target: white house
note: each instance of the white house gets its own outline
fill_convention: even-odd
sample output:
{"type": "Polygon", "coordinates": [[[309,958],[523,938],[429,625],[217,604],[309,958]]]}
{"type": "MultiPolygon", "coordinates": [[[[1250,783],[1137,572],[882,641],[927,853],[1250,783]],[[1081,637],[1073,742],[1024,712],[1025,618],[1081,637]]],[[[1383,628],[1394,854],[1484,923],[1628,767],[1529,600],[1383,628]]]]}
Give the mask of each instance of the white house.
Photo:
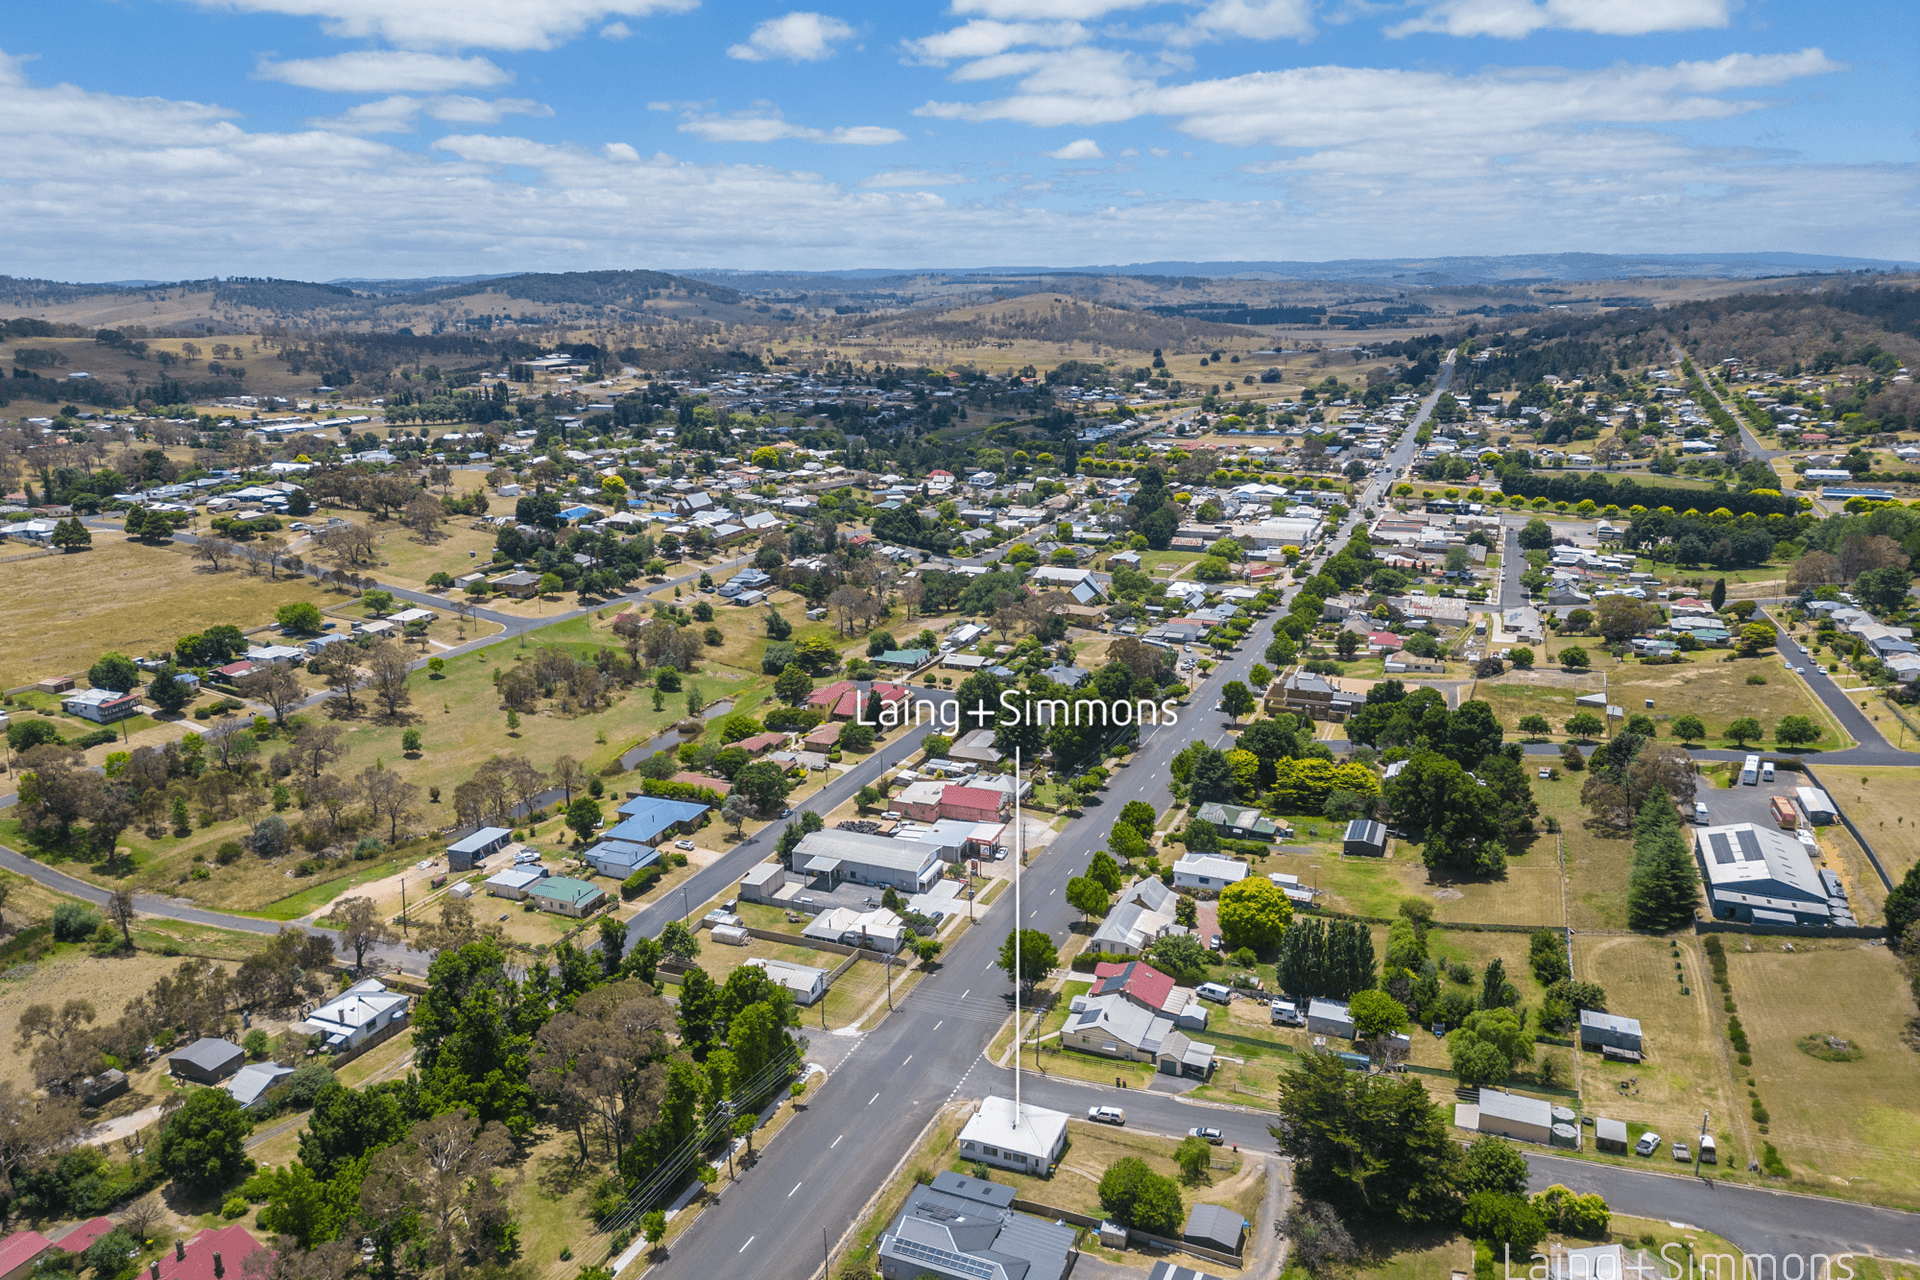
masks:
{"type": "Polygon", "coordinates": [[[367,979],[348,988],[332,1000],[314,1010],[290,1029],[303,1034],[324,1036],[328,1051],[341,1052],[355,1048],[388,1027],[404,1022],[409,1017],[411,997],[404,993],[390,990],[377,979],[367,979]]]}
{"type": "Polygon", "coordinates": [[[1068,1115],[1026,1103],[1016,1108],[1012,1099],[989,1095],[959,1134],[959,1148],[962,1158],[1047,1177],[1066,1145],[1068,1115]]]}
{"type": "Polygon", "coordinates": [[[1245,878],[1248,872],[1247,864],[1231,859],[1209,854],[1189,854],[1176,861],[1173,868],[1175,888],[1218,891],[1245,878]]]}

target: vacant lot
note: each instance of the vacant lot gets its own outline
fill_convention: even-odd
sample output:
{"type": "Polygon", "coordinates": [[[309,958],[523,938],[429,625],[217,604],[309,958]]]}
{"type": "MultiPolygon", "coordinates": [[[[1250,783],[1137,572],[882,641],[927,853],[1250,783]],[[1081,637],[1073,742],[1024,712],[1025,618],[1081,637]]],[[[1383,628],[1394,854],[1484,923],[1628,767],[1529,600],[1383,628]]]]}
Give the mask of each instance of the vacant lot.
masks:
{"type": "Polygon", "coordinates": [[[1835,766],[1820,769],[1820,780],[1837,806],[1841,808],[1872,844],[1875,855],[1897,885],[1911,867],[1920,862],[1920,806],[1915,805],[1913,769],[1902,767],[1842,767],[1835,766]]]}
{"type": "Polygon", "coordinates": [[[1580,1082],[1586,1111],[1656,1129],[1670,1138],[1698,1131],[1702,1111],[1711,1111],[1716,1129],[1725,1136],[1719,1158],[1723,1168],[1742,1168],[1755,1150],[1744,1105],[1736,1112],[1730,1072],[1731,1056],[1725,1046],[1720,996],[1693,938],[1680,939],[1676,958],[1667,939],[1575,934],[1574,977],[1603,986],[1609,1011],[1640,1020],[1647,1058],[1639,1065],[1608,1063],[1594,1053],[1581,1053],[1580,1082]]]}
{"type": "Polygon", "coordinates": [[[1728,724],[1739,717],[1757,718],[1768,743],[1776,725],[1787,715],[1805,715],[1823,730],[1823,736],[1811,749],[1828,750],[1850,745],[1801,680],[1786,670],[1776,658],[1727,660],[1724,651],[1708,651],[1678,665],[1648,665],[1634,661],[1607,667],[1607,687],[1610,701],[1625,708],[1628,714],[1651,713],[1664,728],[1667,719],[1687,712],[1699,716],[1707,730],[1707,747],[1732,747],[1721,738],[1728,724]],[[1753,674],[1766,680],[1761,686],[1746,683],[1753,674]],[[1653,699],[1654,709],[1646,711],[1645,699],[1653,699]]]}
{"type": "Polygon", "coordinates": [[[1528,715],[1545,717],[1552,731],[1544,736],[1558,740],[1565,737],[1564,724],[1577,711],[1575,700],[1579,694],[1599,689],[1599,681],[1580,678],[1544,672],[1511,672],[1499,679],[1477,681],[1465,696],[1469,699],[1486,702],[1511,739],[1520,739],[1519,722],[1528,715]]]}
{"type": "Polygon", "coordinates": [[[135,656],[170,649],[177,638],[226,622],[246,630],[268,625],[280,604],[309,600],[324,606],[339,599],[305,578],[269,579],[232,566],[213,574],[184,546],[152,546],[130,543],[109,532],[96,531],[93,548],[68,555],[19,561],[4,565],[6,605],[0,609],[0,688],[11,688],[53,675],[81,675],[100,654],[115,650],[135,656]]]}
{"type": "Polygon", "coordinates": [[[1587,826],[1589,813],[1578,801],[1586,773],[1571,773],[1551,781],[1533,780],[1533,793],[1540,808],[1539,824],[1543,827],[1549,817],[1557,820],[1561,829],[1558,835],[1543,834],[1533,846],[1546,859],[1552,858],[1556,838],[1561,844],[1564,855],[1568,921],[1575,929],[1623,929],[1627,926],[1625,897],[1632,856],[1631,839],[1598,833],[1587,826]]]}
{"type": "Polygon", "coordinates": [[[1902,1037],[1916,1006],[1895,958],[1886,948],[1849,943],[1796,944],[1789,953],[1775,939],[1753,938],[1753,951],[1741,949],[1746,939],[1727,936],[1732,989],[1752,1045],[1752,1074],[1771,1117],[1769,1137],[1797,1178],[1885,1203],[1920,1206],[1920,1173],[1912,1158],[1920,1139],[1920,1056],[1902,1037]],[[1838,1037],[1862,1054],[1856,1061],[1822,1061],[1799,1049],[1799,1040],[1809,1034],[1838,1037]]]}

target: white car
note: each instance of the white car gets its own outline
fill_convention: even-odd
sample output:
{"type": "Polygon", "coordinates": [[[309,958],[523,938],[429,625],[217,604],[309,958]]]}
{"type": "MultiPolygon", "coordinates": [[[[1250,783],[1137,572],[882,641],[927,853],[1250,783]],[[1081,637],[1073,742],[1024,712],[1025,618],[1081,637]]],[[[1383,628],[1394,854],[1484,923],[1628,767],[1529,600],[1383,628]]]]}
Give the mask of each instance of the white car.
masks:
{"type": "Polygon", "coordinates": [[[693,850],[695,847],[695,842],[690,839],[681,839],[674,842],[674,848],[682,850],[693,850]]]}
{"type": "Polygon", "coordinates": [[[1661,1140],[1660,1136],[1657,1132],[1647,1131],[1635,1145],[1635,1153],[1643,1157],[1649,1157],[1659,1148],[1661,1140]]]}

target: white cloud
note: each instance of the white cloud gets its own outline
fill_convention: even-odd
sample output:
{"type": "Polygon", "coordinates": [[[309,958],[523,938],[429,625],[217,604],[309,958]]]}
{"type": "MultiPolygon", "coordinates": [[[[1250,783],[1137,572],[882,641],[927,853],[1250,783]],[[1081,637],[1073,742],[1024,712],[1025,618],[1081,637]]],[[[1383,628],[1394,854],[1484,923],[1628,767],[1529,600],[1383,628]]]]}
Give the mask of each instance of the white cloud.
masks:
{"type": "Polygon", "coordinates": [[[1161,0],[953,0],[949,11],[961,15],[977,14],[989,18],[1015,21],[1050,20],[1086,21],[1100,18],[1112,13],[1134,9],[1161,2],[1161,0]]]}
{"type": "Polygon", "coordinates": [[[359,104],[334,117],[312,118],[306,122],[314,128],[355,134],[405,133],[413,130],[422,105],[419,99],[404,95],[395,95],[380,100],[359,104]]]}
{"type": "Polygon", "coordinates": [[[760,61],[779,59],[794,61],[819,61],[833,56],[835,44],[851,38],[856,34],[850,25],[840,19],[812,12],[798,11],[758,23],[745,43],[729,46],[727,56],[737,60],[760,61]]]}
{"type": "Polygon", "coordinates": [[[1083,43],[1088,37],[1088,28],[1077,22],[1006,22],[984,19],[976,19],[951,30],[918,39],[903,41],[903,48],[922,60],[936,63],[954,59],[979,58],[998,54],[1021,45],[1061,47],[1083,43]]]}
{"type": "Polygon", "coordinates": [[[520,115],[532,117],[552,117],[555,113],[549,105],[525,98],[503,98],[488,100],[459,95],[449,95],[432,99],[427,106],[427,113],[436,119],[447,122],[492,124],[509,115],[520,115]]]}
{"type": "Polygon", "coordinates": [[[306,122],[314,128],[356,134],[406,133],[414,131],[417,118],[422,113],[444,122],[470,124],[493,124],[510,115],[551,117],[554,113],[550,106],[530,99],[506,98],[487,100],[461,95],[443,95],[425,99],[402,95],[393,96],[358,105],[336,116],[310,119],[306,122]]]}
{"type": "Polygon", "coordinates": [[[721,143],[801,140],[832,144],[864,146],[886,145],[906,141],[906,135],[895,129],[877,126],[850,126],[826,130],[800,125],[786,120],[776,108],[762,107],[750,111],[721,116],[686,114],[677,129],[707,141],[721,143]]]}
{"type": "Polygon", "coordinates": [[[883,171],[861,181],[858,186],[868,189],[887,189],[971,184],[974,180],[958,174],[934,172],[916,168],[883,171]]]}
{"type": "Polygon", "coordinates": [[[1225,37],[1267,40],[1283,38],[1306,39],[1315,31],[1310,0],[1213,0],[1191,18],[1186,27],[1174,33],[1170,43],[1181,45],[1225,37]]]}
{"type": "Polygon", "coordinates": [[[1631,36],[1727,26],[1738,0],[1539,0],[1439,0],[1419,16],[1388,28],[1387,35],[1398,36],[1419,32],[1434,32],[1457,36],[1489,36],[1516,40],[1545,27],[1609,35],[1631,36]]]}
{"type": "Polygon", "coordinates": [[[405,51],[355,51],[327,57],[279,62],[262,61],[255,72],[257,76],[306,88],[348,93],[410,92],[435,92],[464,88],[487,88],[511,82],[513,75],[482,56],[463,58],[405,51]]]}
{"type": "Polygon", "coordinates": [[[744,268],[971,266],[1022,260],[1065,266],[1164,259],[1169,244],[1233,244],[1235,257],[1312,259],[1474,253],[1794,250],[1920,259],[1919,180],[1909,164],[1815,163],[1793,154],[1694,145],[1666,131],[1699,101],[1744,110],[1715,96],[1815,73],[1818,55],[1588,71],[1538,70],[1510,77],[1311,68],[1303,82],[1205,81],[1181,100],[1149,78],[1135,114],[1162,114],[1188,133],[1259,145],[1288,139],[1223,199],[1155,174],[1173,195],[1128,196],[1116,189],[1079,208],[1025,174],[991,181],[989,198],[953,200],[942,184],[850,186],[809,171],[763,163],[700,163],[621,142],[551,143],[470,130],[413,150],[337,130],[254,131],[223,106],[29,83],[24,65],[0,53],[0,118],[9,121],[7,182],[0,183],[0,238],[13,274],[82,279],[250,274],[313,279],[650,266],[673,270],[721,261],[744,268]],[[1260,117],[1240,132],[1220,123],[1242,108],[1260,117]],[[1636,95],[1650,100],[1637,122],[1617,120],[1636,95]]]}
{"type": "Polygon", "coordinates": [[[1043,153],[1049,158],[1065,161],[1105,159],[1105,154],[1093,139],[1082,138],[1055,150],[1043,153]]]}
{"type": "Polygon", "coordinates": [[[696,7],[700,0],[405,0],[404,4],[389,0],[197,0],[203,7],[317,18],[329,34],[354,39],[378,38],[409,49],[476,47],[512,50],[549,49],[566,42],[603,19],[680,12],[696,7]]]}
{"type": "Polygon", "coordinates": [[[627,39],[633,34],[631,29],[625,22],[615,21],[601,28],[598,34],[604,39],[617,41],[627,39]]]}

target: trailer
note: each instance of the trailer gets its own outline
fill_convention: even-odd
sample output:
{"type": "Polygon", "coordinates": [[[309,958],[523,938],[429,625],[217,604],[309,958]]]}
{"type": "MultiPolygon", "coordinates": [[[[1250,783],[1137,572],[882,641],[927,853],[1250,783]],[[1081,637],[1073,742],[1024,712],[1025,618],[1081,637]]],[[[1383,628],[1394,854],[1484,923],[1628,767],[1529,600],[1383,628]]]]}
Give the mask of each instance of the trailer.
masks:
{"type": "Polygon", "coordinates": [[[1769,802],[1770,812],[1778,827],[1783,830],[1795,830],[1798,824],[1798,813],[1793,804],[1783,796],[1773,796],[1769,802]]]}

